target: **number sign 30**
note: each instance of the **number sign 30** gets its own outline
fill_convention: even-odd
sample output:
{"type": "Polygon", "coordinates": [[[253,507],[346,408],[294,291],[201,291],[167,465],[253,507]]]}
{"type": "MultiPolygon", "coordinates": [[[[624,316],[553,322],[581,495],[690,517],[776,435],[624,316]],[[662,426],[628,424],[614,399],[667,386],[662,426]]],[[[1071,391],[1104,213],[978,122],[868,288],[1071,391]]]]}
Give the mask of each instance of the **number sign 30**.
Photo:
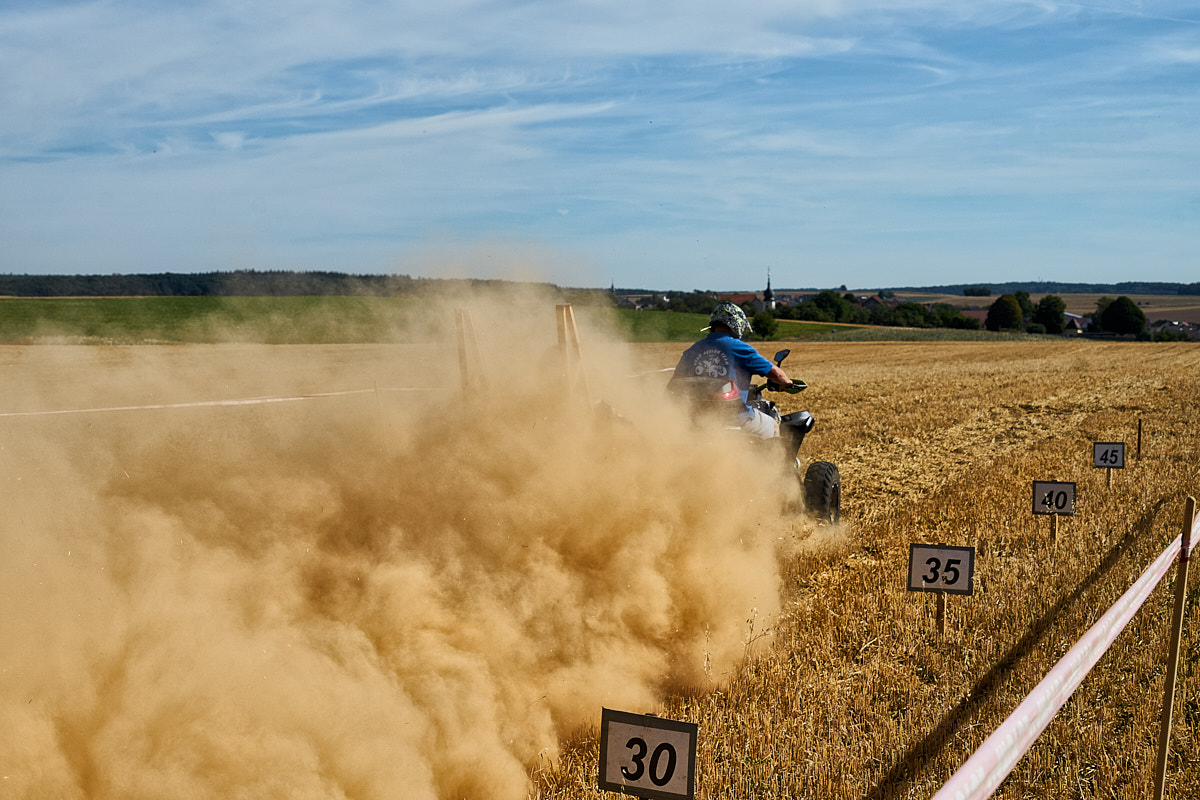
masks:
{"type": "Polygon", "coordinates": [[[908,577],[908,590],[968,594],[973,594],[974,548],[943,545],[929,545],[911,544],[908,577]]]}
{"type": "Polygon", "coordinates": [[[691,800],[694,796],[695,753],[698,728],[696,724],[625,712],[602,709],[599,784],[600,789],[660,800],[691,800]]]}

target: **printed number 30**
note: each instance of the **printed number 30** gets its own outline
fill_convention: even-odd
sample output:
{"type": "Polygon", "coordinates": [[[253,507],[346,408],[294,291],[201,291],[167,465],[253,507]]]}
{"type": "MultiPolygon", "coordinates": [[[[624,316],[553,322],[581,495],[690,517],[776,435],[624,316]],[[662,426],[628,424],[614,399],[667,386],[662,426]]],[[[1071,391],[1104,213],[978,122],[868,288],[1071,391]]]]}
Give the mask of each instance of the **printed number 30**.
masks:
{"type": "Polygon", "coordinates": [[[925,562],[930,569],[930,574],[921,577],[924,583],[936,583],[941,575],[944,585],[954,585],[959,581],[960,573],[958,567],[962,559],[947,559],[943,572],[940,558],[932,557],[925,562]]]}
{"type": "Polygon", "coordinates": [[[648,765],[644,764],[648,749],[647,743],[639,737],[634,737],[627,742],[626,747],[633,751],[631,759],[634,768],[621,767],[621,772],[626,779],[634,782],[639,781],[646,772],[648,766],[648,777],[657,786],[665,786],[670,782],[676,767],[677,754],[675,749],[670,743],[664,742],[656,747],[650,757],[648,765]]]}

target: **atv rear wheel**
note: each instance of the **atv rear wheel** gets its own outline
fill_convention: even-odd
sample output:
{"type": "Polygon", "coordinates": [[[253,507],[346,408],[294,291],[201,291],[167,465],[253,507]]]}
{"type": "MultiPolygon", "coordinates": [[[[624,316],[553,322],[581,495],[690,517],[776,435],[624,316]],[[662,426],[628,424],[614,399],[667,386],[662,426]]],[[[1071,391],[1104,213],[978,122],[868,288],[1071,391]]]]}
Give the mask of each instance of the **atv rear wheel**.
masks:
{"type": "Polygon", "coordinates": [[[841,494],[840,475],[837,467],[833,463],[820,461],[811,463],[805,474],[803,482],[806,509],[817,518],[836,523],[840,520],[840,502],[841,494]]]}

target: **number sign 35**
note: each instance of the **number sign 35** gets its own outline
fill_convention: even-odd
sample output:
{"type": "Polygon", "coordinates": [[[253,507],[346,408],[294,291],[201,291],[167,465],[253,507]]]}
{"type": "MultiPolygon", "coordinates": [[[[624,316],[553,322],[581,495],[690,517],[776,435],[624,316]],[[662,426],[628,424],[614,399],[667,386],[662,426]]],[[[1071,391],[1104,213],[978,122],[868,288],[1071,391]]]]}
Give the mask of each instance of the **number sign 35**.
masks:
{"type": "Polygon", "coordinates": [[[943,545],[929,545],[911,544],[908,577],[908,591],[923,591],[944,592],[969,595],[973,593],[974,548],[943,545]]]}
{"type": "Polygon", "coordinates": [[[602,709],[599,784],[601,789],[661,800],[691,800],[694,796],[694,779],[696,744],[698,728],[696,724],[625,712],[602,709]]]}

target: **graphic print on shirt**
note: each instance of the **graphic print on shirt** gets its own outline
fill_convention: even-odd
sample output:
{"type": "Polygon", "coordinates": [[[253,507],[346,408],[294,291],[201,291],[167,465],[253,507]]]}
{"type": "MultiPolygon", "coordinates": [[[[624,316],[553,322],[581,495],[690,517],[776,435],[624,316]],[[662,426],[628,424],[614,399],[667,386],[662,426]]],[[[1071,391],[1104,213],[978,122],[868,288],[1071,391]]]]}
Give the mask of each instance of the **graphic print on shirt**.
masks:
{"type": "Polygon", "coordinates": [[[718,349],[713,348],[704,350],[695,357],[692,366],[692,371],[695,376],[699,376],[715,378],[729,378],[732,374],[730,357],[727,353],[718,349]]]}

